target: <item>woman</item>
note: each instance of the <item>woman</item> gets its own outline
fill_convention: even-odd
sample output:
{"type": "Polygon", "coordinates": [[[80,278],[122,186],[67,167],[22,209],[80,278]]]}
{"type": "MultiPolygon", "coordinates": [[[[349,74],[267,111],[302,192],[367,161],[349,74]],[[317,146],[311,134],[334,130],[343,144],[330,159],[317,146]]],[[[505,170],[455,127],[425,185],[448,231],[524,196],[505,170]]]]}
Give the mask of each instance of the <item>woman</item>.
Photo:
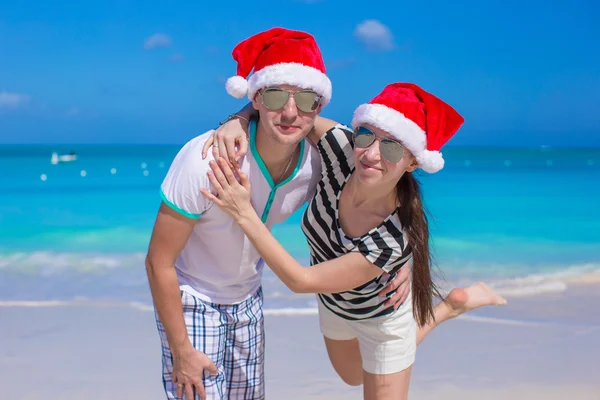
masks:
{"type": "Polygon", "coordinates": [[[481,305],[504,304],[504,300],[482,283],[463,291],[455,291],[433,311],[433,294],[439,295],[431,277],[428,224],[421,200],[419,185],[412,173],[418,167],[433,173],[444,166],[439,150],[454,134],[462,124],[463,118],[447,104],[413,84],[396,83],[388,86],[370,102],[357,108],[353,120],[354,133],[334,122],[319,118],[309,139],[317,145],[322,159],[322,177],[316,192],[303,217],[302,226],[311,250],[311,266],[305,269],[291,257],[268,231],[250,204],[248,177],[238,169],[239,182],[224,158],[211,162],[209,177],[217,195],[203,189],[202,194],[232,216],[272,270],[293,292],[318,292],[320,325],[332,364],[344,381],[354,385],[364,383],[364,399],[407,399],[411,370],[418,344],[435,324],[481,305]],[[379,294],[385,286],[412,259],[412,289],[408,300],[395,311],[379,294]]]}

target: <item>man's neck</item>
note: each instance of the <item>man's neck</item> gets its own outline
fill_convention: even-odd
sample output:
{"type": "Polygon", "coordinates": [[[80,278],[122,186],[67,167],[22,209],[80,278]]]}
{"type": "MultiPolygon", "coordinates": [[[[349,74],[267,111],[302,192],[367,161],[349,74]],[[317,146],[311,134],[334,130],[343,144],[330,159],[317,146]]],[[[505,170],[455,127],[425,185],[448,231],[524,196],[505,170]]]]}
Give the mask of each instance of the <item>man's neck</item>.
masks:
{"type": "Polygon", "coordinates": [[[294,169],[293,167],[298,158],[298,144],[285,145],[273,140],[269,134],[263,131],[259,123],[257,123],[257,128],[255,138],[255,142],[256,148],[261,158],[268,170],[273,180],[276,184],[287,178],[294,169]]]}

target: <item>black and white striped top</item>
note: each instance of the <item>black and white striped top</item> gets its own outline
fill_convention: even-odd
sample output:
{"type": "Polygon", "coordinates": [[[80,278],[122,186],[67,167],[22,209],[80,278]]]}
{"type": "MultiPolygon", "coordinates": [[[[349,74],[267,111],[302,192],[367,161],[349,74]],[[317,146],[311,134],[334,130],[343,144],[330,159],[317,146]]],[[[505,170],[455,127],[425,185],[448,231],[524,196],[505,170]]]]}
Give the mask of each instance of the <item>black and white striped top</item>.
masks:
{"type": "Polygon", "coordinates": [[[384,300],[377,297],[386,284],[395,277],[400,268],[411,259],[411,248],[405,240],[396,210],[377,227],[360,237],[352,238],[345,235],[338,221],[338,203],[342,189],[354,170],[352,131],[342,125],[336,125],[319,140],[318,147],[322,160],[322,176],[315,194],[303,216],[302,228],[307,238],[311,254],[311,265],[331,260],[353,251],[359,252],[389,275],[387,279],[380,276],[350,291],[330,294],[319,294],[318,296],[323,305],[339,316],[349,320],[363,320],[393,313],[393,307],[383,307],[384,300]]]}

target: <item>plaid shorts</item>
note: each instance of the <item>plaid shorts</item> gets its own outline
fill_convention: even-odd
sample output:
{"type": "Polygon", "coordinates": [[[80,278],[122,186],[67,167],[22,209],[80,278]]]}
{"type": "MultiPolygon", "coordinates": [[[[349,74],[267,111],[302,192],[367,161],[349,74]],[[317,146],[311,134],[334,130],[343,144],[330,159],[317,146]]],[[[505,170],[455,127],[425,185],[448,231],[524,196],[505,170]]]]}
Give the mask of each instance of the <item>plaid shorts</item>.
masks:
{"type": "MultiPolygon", "coordinates": [[[[263,300],[262,289],[259,289],[253,296],[241,303],[233,305],[224,305],[205,302],[187,292],[181,291],[181,297],[185,322],[190,340],[194,348],[206,354],[213,362],[219,371],[217,375],[204,371],[203,382],[208,400],[219,399],[248,399],[255,400],[264,399],[264,339],[263,300]]],[[[163,384],[168,399],[176,399],[176,386],[172,381],[173,360],[163,325],[156,314],[157,325],[162,347],[163,384]]]]}

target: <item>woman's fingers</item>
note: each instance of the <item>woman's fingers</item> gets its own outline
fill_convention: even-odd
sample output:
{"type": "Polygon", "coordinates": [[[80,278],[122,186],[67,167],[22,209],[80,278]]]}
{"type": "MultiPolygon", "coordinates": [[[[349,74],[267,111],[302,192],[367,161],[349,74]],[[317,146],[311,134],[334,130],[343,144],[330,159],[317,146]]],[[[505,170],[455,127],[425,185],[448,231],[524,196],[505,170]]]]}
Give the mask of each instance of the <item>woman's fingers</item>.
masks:
{"type": "Polygon", "coordinates": [[[203,196],[208,200],[216,204],[220,204],[220,202],[218,198],[207,189],[205,188],[201,188],[200,191],[203,196]]]}
{"type": "Polygon", "coordinates": [[[230,199],[242,194],[239,191],[239,187],[242,186],[246,192],[250,193],[250,183],[247,174],[238,169],[234,172],[229,166],[226,160],[220,158],[217,162],[213,161],[209,161],[210,169],[207,173],[209,181],[214,188],[216,193],[211,193],[207,188],[200,189],[201,193],[210,201],[219,205],[224,205],[227,201],[222,200],[226,198],[230,199]],[[236,176],[236,172],[240,180],[236,176]]]}
{"type": "Polygon", "coordinates": [[[242,171],[239,169],[238,168],[237,173],[240,178],[240,183],[249,193],[251,188],[249,179],[247,174],[242,171]]]}
{"type": "Polygon", "coordinates": [[[210,179],[210,175],[212,172],[212,174],[216,179],[219,184],[221,191],[226,188],[230,186],[221,168],[218,163],[214,161],[210,161],[209,164],[211,168],[212,169],[208,171],[209,175],[209,179],[210,179]]]}
{"type": "Polygon", "coordinates": [[[226,154],[221,154],[221,157],[225,158],[229,163],[229,166],[233,167],[236,163],[236,138],[230,137],[226,137],[224,140],[224,149],[226,150],[226,154]]]}
{"type": "Polygon", "coordinates": [[[227,158],[227,148],[225,143],[224,136],[223,132],[217,132],[216,138],[216,142],[219,150],[218,154],[216,155],[214,159],[217,160],[221,157],[228,159],[227,158]]]}
{"type": "Polygon", "coordinates": [[[223,189],[220,183],[211,169],[207,173],[208,179],[211,184],[215,189],[216,195],[219,196],[223,193],[223,189]]]}
{"type": "Polygon", "coordinates": [[[233,171],[225,159],[222,158],[218,160],[219,166],[223,174],[227,180],[227,183],[231,186],[238,184],[238,182],[235,177],[233,171]]]}
{"type": "Polygon", "coordinates": [[[202,150],[202,158],[205,159],[207,155],[209,149],[212,144],[213,144],[216,133],[216,131],[213,131],[213,132],[205,143],[202,150]]]}
{"type": "Polygon", "coordinates": [[[249,142],[247,137],[244,137],[239,140],[239,148],[235,158],[236,163],[237,162],[244,156],[248,153],[248,146],[249,142]]]}

